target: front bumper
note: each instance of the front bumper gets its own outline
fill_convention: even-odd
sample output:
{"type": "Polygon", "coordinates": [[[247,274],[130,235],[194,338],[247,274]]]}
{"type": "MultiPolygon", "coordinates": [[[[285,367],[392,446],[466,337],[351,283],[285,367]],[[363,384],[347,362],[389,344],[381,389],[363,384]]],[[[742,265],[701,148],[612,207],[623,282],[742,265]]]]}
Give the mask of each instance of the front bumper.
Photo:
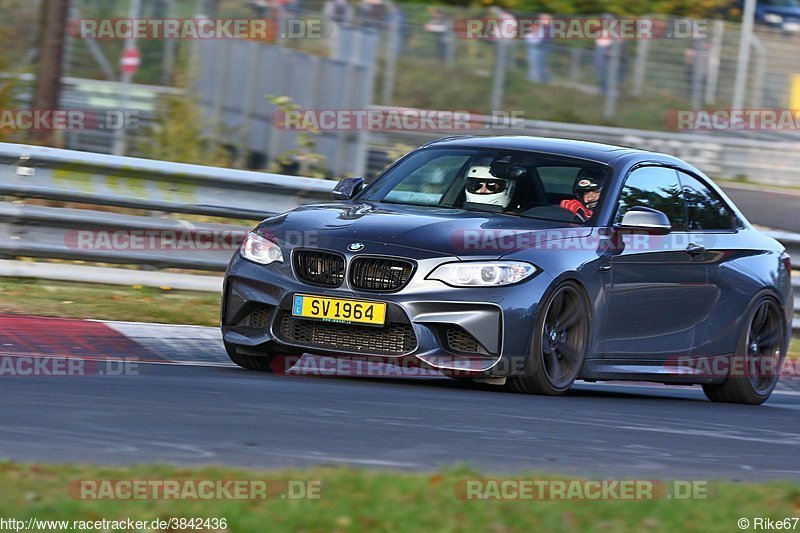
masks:
{"type": "Polygon", "coordinates": [[[349,289],[346,283],[338,289],[315,287],[298,281],[288,265],[256,265],[237,256],[232,261],[225,278],[221,319],[223,339],[245,353],[253,355],[272,353],[296,354],[305,353],[327,356],[371,356],[389,362],[406,363],[410,360],[424,367],[471,376],[506,376],[522,374],[529,347],[539,301],[553,280],[543,271],[519,285],[493,288],[451,288],[437,281],[424,279],[428,272],[446,259],[418,261],[419,267],[410,283],[399,292],[389,293],[360,292],[349,289]],[[337,324],[296,318],[291,315],[292,296],[297,293],[387,302],[387,322],[383,327],[337,324]]]}

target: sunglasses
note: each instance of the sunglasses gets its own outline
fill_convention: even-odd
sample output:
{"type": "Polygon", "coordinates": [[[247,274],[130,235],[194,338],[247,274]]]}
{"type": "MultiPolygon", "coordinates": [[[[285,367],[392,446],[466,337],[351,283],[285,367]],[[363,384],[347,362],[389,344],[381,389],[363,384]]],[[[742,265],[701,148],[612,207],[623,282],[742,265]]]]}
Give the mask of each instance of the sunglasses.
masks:
{"type": "Polygon", "coordinates": [[[505,190],[506,186],[505,180],[488,180],[477,178],[468,178],[466,185],[466,190],[471,193],[476,194],[496,194],[505,190]],[[486,190],[483,192],[484,186],[486,190]]]}

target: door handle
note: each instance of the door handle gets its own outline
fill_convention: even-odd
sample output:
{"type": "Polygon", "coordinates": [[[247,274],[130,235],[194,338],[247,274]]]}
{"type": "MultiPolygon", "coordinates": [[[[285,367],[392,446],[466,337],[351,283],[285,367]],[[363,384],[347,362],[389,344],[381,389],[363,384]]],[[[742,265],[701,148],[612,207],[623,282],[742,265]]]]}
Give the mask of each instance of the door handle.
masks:
{"type": "Polygon", "coordinates": [[[704,246],[693,244],[695,243],[690,243],[686,249],[686,251],[689,255],[694,256],[700,255],[706,253],[706,249],[704,246]]]}

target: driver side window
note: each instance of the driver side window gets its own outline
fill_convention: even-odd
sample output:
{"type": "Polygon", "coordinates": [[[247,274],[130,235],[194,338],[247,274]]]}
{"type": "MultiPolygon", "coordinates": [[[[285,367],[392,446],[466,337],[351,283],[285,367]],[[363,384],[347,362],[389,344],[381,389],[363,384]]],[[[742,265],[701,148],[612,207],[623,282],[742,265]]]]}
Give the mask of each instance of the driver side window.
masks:
{"type": "Polygon", "coordinates": [[[666,214],[670,221],[673,231],[687,231],[686,210],[677,173],[674,169],[662,167],[642,167],[631,173],[628,177],[619,198],[617,212],[614,223],[620,223],[625,213],[633,207],[646,207],[658,210],[666,214]]]}

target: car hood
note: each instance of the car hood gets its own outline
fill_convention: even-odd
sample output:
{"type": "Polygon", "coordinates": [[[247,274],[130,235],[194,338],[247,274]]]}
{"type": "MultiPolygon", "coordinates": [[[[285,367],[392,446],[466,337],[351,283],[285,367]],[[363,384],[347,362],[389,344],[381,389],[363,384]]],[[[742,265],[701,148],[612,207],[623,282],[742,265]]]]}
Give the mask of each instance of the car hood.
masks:
{"type": "Polygon", "coordinates": [[[558,222],[499,214],[441,208],[365,202],[361,203],[335,203],[304,206],[284,214],[265,220],[257,229],[266,236],[293,247],[327,248],[344,252],[350,243],[363,243],[363,253],[395,254],[416,258],[444,256],[469,257],[498,257],[533,244],[559,239],[588,236],[592,229],[558,222]]]}

